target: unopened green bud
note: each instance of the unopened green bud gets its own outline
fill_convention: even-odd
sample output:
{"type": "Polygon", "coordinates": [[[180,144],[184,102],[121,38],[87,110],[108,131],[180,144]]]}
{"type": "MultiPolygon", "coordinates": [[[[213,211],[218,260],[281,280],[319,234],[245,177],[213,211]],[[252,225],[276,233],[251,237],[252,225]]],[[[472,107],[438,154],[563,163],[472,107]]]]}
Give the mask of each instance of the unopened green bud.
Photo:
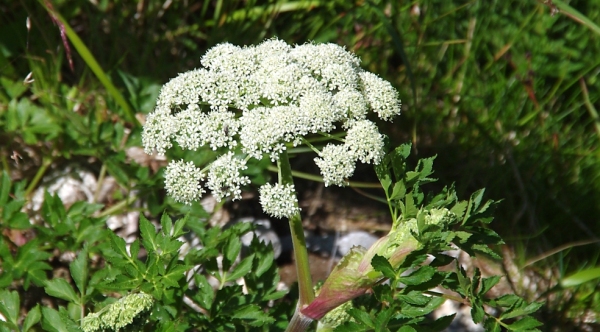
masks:
{"type": "Polygon", "coordinates": [[[367,250],[362,247],[353,247],[349,253],[339,262],[323,285],[320,292],[313,302],[303,309],[302,313],[308,317],[317,320],[323,318],[325,314],[342,304],[363,294],[377,283],[384,277],[382,273],[374,269],[370,263],[375,255],[382,256],[388,260],[393,268],[398,268],[411,252],[420,248],[421,244],[413,235],[419,233],[418,220],[422,220],[426,225],[448,225],[457,218],[452,212],[446,209],[434,209],[423,212],[416,218],[405,220],[394,225],[390,233],[377,241],[367,250]]]}
{"type": "Polygon", "coordinates": [[[339,262],[323,285],[320,292],[313,302],[303,309],[302,313],[308,317],[317,320],[321,319],[325,314],[342,304],[363,294],[383,278],[381,272],[374,270],[370,262],[376,254],[386,253],[385,258],[389,259],[393,257],[395,261],[401,262],[409,253],[416,249],[419,242],[415,240],[397,245],[391,245],[390,240],[394,238],[388,235],[378,240],[369,250],[359,246],[353,247],[349,253],[339,262]]]}

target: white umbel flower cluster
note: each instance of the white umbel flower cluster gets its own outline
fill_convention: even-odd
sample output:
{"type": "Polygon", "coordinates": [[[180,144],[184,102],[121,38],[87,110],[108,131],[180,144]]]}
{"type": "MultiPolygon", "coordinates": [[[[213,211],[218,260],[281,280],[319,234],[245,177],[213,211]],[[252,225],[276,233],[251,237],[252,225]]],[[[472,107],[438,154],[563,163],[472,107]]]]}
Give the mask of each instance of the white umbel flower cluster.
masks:
{"type": "Polygon", "coordinates": [[[355,168],[356,160],[366,163],[378,164],[384,156],[384,149],[383,135],[379,133],[377,127],[373,122],[366,120],[360,120],[358,121],[350,121],[344,144],[328,144],[320,153],[318,158],[315,158],[315,162],[320,169],[323,176],[325,186],[334,185],[342,186],[348,183],[347,179],[353,175],[355,168]]]}
{"type": "Polygon", "coordinates": [[[264,212],[274,217],[279,218],[287,217],[288,218],[300,211],[298,204],[294,185],[285,185],[277,184],[273,185],[269,184],[265,184],[259,188],[260,202],[264,212]]]}
{"type": "Polygon", "coordinates": [[[182,160],[176,160],[168,164],[165,171],[165,185],[168,194],[180,202],[191,204],[191,202],[199,200],[204,192],[205,192],[201,185],[201,181],[205,179],[205,174],[191,162],[186,162],[182,160]]]}
{"type": "Polygon", "coordinates": [[[332,184],[342,186],[347,183],[347,179],[353,175],[355,168],[355,159],[348,151],[347,147],[344,145],[327,144],[320,153],[320,158],[315,158],[315,162],[320,169],[323,176],[325,186],[328,186],[332,184]]]}
{"type": "Polygon", "coordinates": [[[229,196],[233,196],[233,199],[241,199],[241,186],[250,184],[249,177],[241,175],[241,171],[247,168],[245,161],[237,158],[235,156],[232,152],[228,152],[217,159],[210,165],[208,176],[207,187],[211,190],[217,201],[219,201],[223,198],[229,196]]]}
{"type": "MultiPolygon", "coordinates": [[[[148,115],[143,131],[142,141],[146,152],[163,154],[176,143],[181,149],[195,150],[205,145],[218,152],[235,151],[237,155],[261,159],[267,155],[274,163],[287,146],[298,146],[307,135],[327,134],[338,128],[348,130],[344,144],[337,146],[327,145],[316,160],[326,184],[344,185],[348,177],[352,175],[357,161],[378,164],[383,154],[383,138],[374,123],[366,118],[371,111],[381,119],[390,120],[400,113],[401,104],[397,92],[390,83],[360,68],[360,59],[339,45],[311,43],[293,46],[277,39],[270,39],[256,46],[239,47],[225,42],[212,48],[200,59],[203,67],[179,75],[163,86],[154,111],[148,115]]],[[[217,159],[217,166],[207,166],[207,186],[221,198],[231,194],[234,198],[240,198],[240,187],[249,182],[240,174],[246,165],[237,157],[227,153],[223,160],[217,159]],[[225,168],[224,161],[231,162],[230,168],[225,168]]],[[[202,173],[194,174],[194,181],[180,181],[173,179],[177,175],[192,177],[184,171],[191,165],[180,163],[168,169],[167,190],[179,200],[188,203],[200,197],[204,191],[195,184],[205,178],[202,173]]]]}

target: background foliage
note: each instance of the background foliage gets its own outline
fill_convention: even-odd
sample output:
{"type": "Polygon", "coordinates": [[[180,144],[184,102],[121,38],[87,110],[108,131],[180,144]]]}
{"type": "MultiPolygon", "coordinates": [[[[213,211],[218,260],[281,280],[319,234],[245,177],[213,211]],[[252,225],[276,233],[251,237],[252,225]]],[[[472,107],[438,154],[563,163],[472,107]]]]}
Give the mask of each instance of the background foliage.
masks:
{"type": "MultiPolygon", "coordinates": [[[[435,175],[441,184],[456,183],[460,198],[485,186],[490,197],[503,200],[496,212],[496,223],[490,225],[516,250],[515,265],[564,282],[548,293],[544,319],[547,325],[570,324],[585,313],[600,311],[597,262],[600,204],[600,166],[598,150],[600,123],[597,112],[600,82],[599,37],[600,3],[593,1],[546,1],[524,0],[496,1],[427,0],[417,1],[153,1],[109,1],[72,2],[58,1],[14,1],[0,4],[0,152],[2,168],[14,182],[14,191],[1,184],[2,228],[5,239],[10,229],[29,228],[19,211],[48,172],[74,165],[81,165],[99,175],[114,175],[125,194],[113,197],[113,205],[105,207],[93,219],[131,208],[130,192],[147,202],[151,214],[156,216],[164,210],[176,213],[189,211],[163,197],[160,171],[156,174],[125,157],[125,148],[140,146],[140,127],[133,115],[151,112],[159,87],[176,74],[199,66],[199,57],[215,43],[253,44],[274,36],[291,43],[334,42],[348,47],[363,59],[363,66],[395,84],[403,100],[403,115],[385,129],[393,146],[411,140],[417,156],[437,155],[435,175]],[[66,42],[69,27],[82,40],[66,42]],[[81,51],[84,44],[90,53],[81,51]]],[[[22,278],[24,287],[55,267],[45,263],[54,252],[43,243],[53,243],[60,252],[81,250],[81,237],[74,236],[97,224],[84,218],[102,206],[59,208],[60,203],[47,196],[47,204],[74,222],[56,226],[52,218],[46,220],[56,231],[36,230],[37,238],[19,249],[7,248],[14,257],[36,263],[34,268],[14,267],[10,280],[22,278]]],[[[196,205],[190,209],[198,215],[203,213],[196,205]]],[[[3,272],[9,263],[3,255],[3,272]]],[[[364,174],[367,181],[375,174],[364,174]]]]}

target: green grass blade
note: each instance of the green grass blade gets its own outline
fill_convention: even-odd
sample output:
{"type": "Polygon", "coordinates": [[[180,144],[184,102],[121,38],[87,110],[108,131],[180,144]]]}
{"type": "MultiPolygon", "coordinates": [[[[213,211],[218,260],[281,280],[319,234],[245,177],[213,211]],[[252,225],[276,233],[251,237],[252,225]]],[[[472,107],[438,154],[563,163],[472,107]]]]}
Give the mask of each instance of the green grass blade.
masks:
{"type": "Polygon", "coordinates": [[[413,96],[414,103],[418,102],[417,101],[416,94],[416,84],[414,75],[409,61],[404,48],[404,44],[401,36],[393,25],[390,19],[372,2],[368,1],[370,6],[373,11],[380,19],[385,28],[392,38],[393,46],[400,56],[406,67],[407,73],[410,83],[413,96]]]}
{"type": "Polygon", "coordinates": [[[88,66],[100,81],[107,91],[114,99],[118,105],[122,108],[128,120],[135,124],[139,124],[130,106],[123,96],[113,84],[106,73],[98,63],[93,55],[87,47],[63,17],[55,9],[54,11],[50,9],[41,1],[40,2],[42,5],[50,15],[55,15],[58,20],[63,24],[68,38],[88,66]]]}
{"type": "Polygon", "coordinates": [[[594,279],[600,278],[600,267],[592,268],[580,271],[573,274],[561,280],[560,284],[563,288],[577,286],[594,279]]]}
{"type": "Polygon", "coordinates": [[[246,19],[256,20],[263,15],[267,14],[269,15],[302,10],[310,10],[325,4],[323,1],[292,1],[294,2],[279,3],[262,6],[257,6],[250,8],[239,9],[233,12],[230,19],[238,21],[246,19]]]}
{"type": "Polygon", "coordinates": [[[590,100],[589,93],[587,87],[583,78],[580,78],[580,84],[584,101],[584,102],[589,113],[594,122],[594,124],[596,131],[597,136],[600,138],[600,117],[597,110],[596,109],[593,104],[590,100]]]}
{"type": "Polygon", "coordinates": [[[558,7],[560,11],[574,20],[580,23],[588,28],[600,36],[600,26],[597,25],[585,16],[561,0],[553,0],[553,3],[558,7]]]}

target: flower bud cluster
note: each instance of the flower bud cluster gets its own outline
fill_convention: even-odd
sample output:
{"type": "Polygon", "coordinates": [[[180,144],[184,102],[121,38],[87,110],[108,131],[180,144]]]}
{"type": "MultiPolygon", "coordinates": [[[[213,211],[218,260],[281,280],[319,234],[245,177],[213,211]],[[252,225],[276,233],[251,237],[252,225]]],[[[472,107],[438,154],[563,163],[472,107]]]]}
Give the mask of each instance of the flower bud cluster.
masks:
{"type": "MultiPolygon", "coordinates": [[[[339,45],[311,43],[293,46],[277,39],[270,39],[256,46],[240,47],[227,43],[220,44],[208,50],[201,60],[202,67],[179,75],[163,86],[154,111],[148,115],[141,139],[147,153],[157,152],[162,155],[176,143],[181,149],[195,150],[205,145],[216,151],[233,151],[237,154],[259,159],[267,155],[274,163],[288,146],[297,146],[309,135],[327,134],[339,127],[348,132],[343,144],[325,146],[315,160],[327,185],[344,185],[353,172],[357,161],[378,164],[383,154],[383,138],[374,123],[367,119],[370,110],[382,120],[390,120],[400,113],[401,104],[397,92],[390,83],[360,68],[360,59],[339,45]]],[[[188,174],[200,170],[182,162],[168,169],[167,189],[177,200],[188,203],[201,197],[204,190],[196,185],[201,179],[208,178],[208,187],[220,198],[230,195],[239,199],[241,187],[249,182],[240,174],[246,163],[226,153],[227,157],[216,159],[220,166],[207,166],[208,173],[188,174]],[[176,176],[188,177],[191,181],[175,180],[176,176]],[[225,161],[231,162],[227,169],[223,168],[225,161]]]]}
{"type": "Polygon", "coordinates": [[[121,331],[149,312],[155,302],[152,296],[144,293],[137,293],[128,295],[111,304],[104,308],[100,312],[88,314],[84,319],[81,326],[84,332],[107,331],[121,331]]]}

